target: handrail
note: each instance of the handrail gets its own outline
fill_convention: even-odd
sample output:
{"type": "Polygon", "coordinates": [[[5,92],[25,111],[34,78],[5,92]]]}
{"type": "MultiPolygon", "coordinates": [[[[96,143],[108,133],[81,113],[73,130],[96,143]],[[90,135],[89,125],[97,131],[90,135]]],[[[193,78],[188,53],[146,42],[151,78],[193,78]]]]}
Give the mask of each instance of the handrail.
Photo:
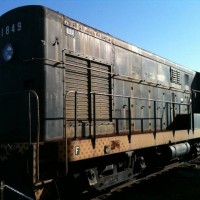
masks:
{"type": "Polygon", "coordinates": [[[37,168],[36,173],[36,182],[39,182],[39,156],[40,150],[39,152],[40,138],[40,118],[39,103],[39,98],[36,92],[32,90],[29,90],[29,92],[33,94],[36,99],[37,105],[37,109],[36,107],[37,111],[37,146],[36,151],[37,155],[36,164],[37,168]]]}
{"type": "Polygon", "coordinates": [[[0,195],[1,199],[2,200],[4,200],[4,189],[6,188],[13,192],[19,196],[20,196],[26,199],[30,200],[34,200],[34,199],[28,196],[12,187],[8,185],[6,185],[2,180],[1,183],[1,188],[0,186],[1,193],[1,197],[0,195]]]}
{"type": "MultiPolygon", "coordinates": [[[[103,93],[90,92],[90,94],[94,94],[95,93],[95,95],[101,95],[105,96],[120,97],[125,98],[136,99],[140,100],[153,101],[154,103],[154,101],[158,102],[167,103],[173,104],[172,103],[179,105],[190,105],[191,103],[192,102],[186,103],[175,102],[167,101],[152,99],[144,98],[129,96],[119,95],[109,94],[103,93]]],[[[77,94],[81,94],[88,95],[88,93],[82,92],[71,90],[72,91],[68,91],[66,94],[67,97],[70,93],[74,93],[77,92],[77,94]]]]}
{"type": "MultiPolygon", "coordinates": [[[[67,93],[63,95],[64,105],[64,129],[65,145],[65,149],[66,147],[65,152],[66,152],[65,155],[65,164],[66,162],[65,170],[66,175],[68,172],[68,162],[67,147],[68,147],[67,140],[66,125],[67,118],[66,105],[67,96],[71,93],[76,93],[76,91],[68,91],[67,93]]],[[[75,136],[76,138],[76,134],[75,132],[75,136]]],[[[75,114],[76,116],[76,111],[75,114]]]]}
{"type": "MultiPolygon", "coordinates": [[[[148,119],[153,119],[154,121],[154,129],[153,134],[154,132],[154,137],[156,137],[157,127],[157,120],[159,119],[161,124],[160,127],[161,131],[162,129],[162,118],[158,118],[157,115],[156,108],[157,102],[165,103],[167,108],[166,109],[168,110],[168,104],[171,104],[173,109],[173,120],[175,117],[175,105],[179,105],[179,113],[180,111],[180,105],[189,106],[191,105],[191,102],[185,103],[175,102],[159,100],[143,98],[130,96],[117,95],[111,94],[100,93],[90,92],[91,95],[93,95],[93,138],[91,135],[92,145],[93,143],[93,148],[95,148],[96,132],[96,127],[95,127],[97,119],[96,116],[96,110],[95,112],[96,106],[96,95],[110,96],[114,97],[118,97],[127,98],[128,100],[128,118],[112,118],[116,120],[116,131],[117,135],[119,132],[119,128],[118,121],[124,119],[122,120],[128,119],[128,125],[129,129],[128,134],[128,139],[130,143],[131,141],[131,120],[138,120],[139,118],[131,118],[131,99],[142,100],[149,101],[153,102],[154,106],[154,110],[153,117],[148,119]]],[[[80,94],[88,95],[88,94],[84,92],[72,91],[68,91],[66,94],[66,99],[69,94],[74,93],[75,95],[75,103],[74,107],[75,111],[74,116],[75,114],[74,122],[75,126],[78,126],[77,125],[77,112],[76,114],[77,108],[77,104],[76,106],[77,99],[77,95],[80,94]]],[[[147,119],[146,118],[140,118],[141,121],[141,132],[143,129],[143,120],[147,119]]],[[[77,128],[75,127],[75,139],[77,135],[77,132],[76,134],[77,128]]],[[[168,124],[168,112],[167,113],[167,126],[168,124]]],[[[171,117],[171,111],[170,113],[170,119],[171,117]]],[[[102,119],[99,119],[99,121],[102,121],[102,119]]],[[[163,113],[162,116],[163,118],[163,113]]],[[[91,127],[91,122],[90,125],[91,127]]]]}
{"type": "Polygon", "coordinates": [[[192,89],[193,93],[194,92],[200,93],[200,90],[198,90],[192,89]]]}
{"type": "Polygon", "coordinates": [[[29,142],[30,146],[32,144],[32,140],[31,125],[31,115],[30,94],[32,94],[36,101],[36,111],[37,115],[36,136],[36,144],[37,148],[36,149],[36,169],[37,167],[36,174],[36,182],[40,181],[39,180],[39,154],[40,136],[40,115],[39,97],[37,93],[33,90],[27,90],[25,91],[19,91],[13,92],[1,93],[0,96],[11,96],[21,94],[28,94],[28,99],[29,117],[29,142]]]}

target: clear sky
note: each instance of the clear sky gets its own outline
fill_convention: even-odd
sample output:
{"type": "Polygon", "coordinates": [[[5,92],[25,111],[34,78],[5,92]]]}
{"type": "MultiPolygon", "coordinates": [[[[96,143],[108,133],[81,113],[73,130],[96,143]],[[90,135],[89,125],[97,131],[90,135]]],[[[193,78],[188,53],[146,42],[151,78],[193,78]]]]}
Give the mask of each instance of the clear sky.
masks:
{"type": "Polygon", "coordinates": [[[0,0],[0,15],[1,15],[11,9],[24,5],[32,5],[34,4],[46,6],[76,20],[98,29],[138,47],[142,48],[174,62],[196,71],[200,71],[200,0],[0,0]]]}

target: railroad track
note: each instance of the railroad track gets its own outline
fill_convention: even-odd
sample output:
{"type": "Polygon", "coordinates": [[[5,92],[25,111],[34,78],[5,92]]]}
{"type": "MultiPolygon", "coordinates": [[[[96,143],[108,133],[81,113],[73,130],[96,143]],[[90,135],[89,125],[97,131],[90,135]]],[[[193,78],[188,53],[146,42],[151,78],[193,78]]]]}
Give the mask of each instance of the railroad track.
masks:
{"type": "Polygon", "coordinates": [[[99,200],[112,199],[112,196],[116,195],[116,193],[118,193],[122,192],[127,188],[133,187],[135,184],[139,184],[145,181],[147,181],[163,174],[168,172],[173,169],[180,168],[195,168],[200,169],[200,156],[188,161],[178,162],[176,162],[172,164],[166,166],[162,169],[149,174],[139,178],[128,181],[122,184],[112,188],[108,191],[106,191],[98,195],[92,197],[86,196],[80,199],[89,200],[99,200]]]}

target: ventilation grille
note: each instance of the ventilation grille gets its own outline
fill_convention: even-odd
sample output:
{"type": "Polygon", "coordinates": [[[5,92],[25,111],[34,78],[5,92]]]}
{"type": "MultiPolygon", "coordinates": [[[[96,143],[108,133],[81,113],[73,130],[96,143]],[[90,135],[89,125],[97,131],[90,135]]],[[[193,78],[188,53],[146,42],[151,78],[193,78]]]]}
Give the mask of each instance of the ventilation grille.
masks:
{"type": "MultiPolygon", "coordinates": [[[[65,66],[65,89],[66,93],[70,91],[78,91],[77,98],[77,103],[76,101],[77,111],[76,115],[79,120],[83,120],[87,121],[91,118],[92,120],[94,111],[93,110],[94,107],[93,102],[93,97],[90,93],[96,93],[95,105],[96,115],[96,119],[109,120],[111,115],[111,106],[109,92],[110,94],[110,83],[111,85],[110,76],[110,66],[90,61],[80,58],[66,55],[65,66]]],[[[74,93],[72,93],[66,97],[66,113],[67,119],[72,120],[75,115],[75,98],[74,93]]]]}
{"type": "Polygon", "coordinates": [[[171,81],[172,83],[181,84],[181,80],[180,71],[173,69],[171,69],[171,81]]]}

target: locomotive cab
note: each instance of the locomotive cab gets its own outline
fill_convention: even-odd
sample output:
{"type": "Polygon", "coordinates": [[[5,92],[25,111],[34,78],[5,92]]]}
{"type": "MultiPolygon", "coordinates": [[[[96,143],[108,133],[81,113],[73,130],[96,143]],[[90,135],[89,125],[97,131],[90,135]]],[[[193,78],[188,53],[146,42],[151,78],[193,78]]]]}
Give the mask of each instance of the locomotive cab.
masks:
{"type": "Polygon", "coordinates": [[[35,141],[37,134],[36,125],[38,122],[36,109],[38,103],[43,104],[42,99],[44,88],[44,70],[42,62],[34,63],[29,63],[25,61],[35,57],[44,57],[44,48],[41,43],[41,41],[44,37],[44,9],[40,7],[24,7],[26,8],[15,9],[1,16],[0,20],[1,36],[0,44],[2,51],[0,63],[1,67],[0,80],[1,101],[0,108],[1,116],[0,135],[1,141],[10,142],[10,141],[21,142],[35,141]]]}
{"type": "MultiPolygon", "coordinates": [[[[1,38],[0,45],[2,50],[1,61],[1,72],[0,78],[1,84],[0,88],[1,94],[1,107],[0,105],[1,118],[0,133],[1,141],[35,142],[39,136],[41,141],[63,137],[63,109],[63,85],[61,78],[63,75],[62,68],[59,68],[56,64],[44,59],[49,57],[49,47],[50,43],[45,26],[47,26],[47,20],[48,16],[47,9],[41,6],[25,6],[13,10],[1,16],[0,24],[1,30],[1,38]],[[49,105],[45,103],[49,101],[49,105]]],[[[55,27],[52,23],[52,32],[55,27]]]]}

